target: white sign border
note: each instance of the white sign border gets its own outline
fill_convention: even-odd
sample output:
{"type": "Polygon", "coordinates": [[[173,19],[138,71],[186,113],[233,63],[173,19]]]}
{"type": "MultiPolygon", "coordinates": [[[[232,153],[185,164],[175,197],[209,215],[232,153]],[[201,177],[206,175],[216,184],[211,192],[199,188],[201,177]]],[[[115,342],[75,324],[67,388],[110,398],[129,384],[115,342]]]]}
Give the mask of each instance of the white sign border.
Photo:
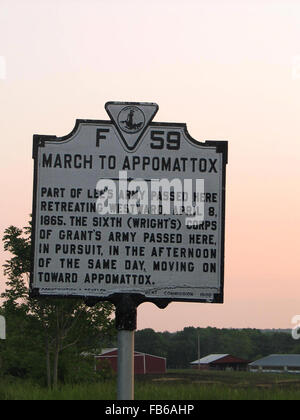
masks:
{"type": "MultiPolygon", "coordinates": [[[[83,298],[89,301],[110,301],[115,302],[119,296],[128,293],[113,293],[108,296],[88,296],[76,294],[59,295],[55,294],[41,294],[38,288],[33,287],[34,257],[36,230],[37,196],[37,185],[39,165],[38,158],[38,149],[45,146],[45,142],[51,142],[62,143],[70,140],[79,132],[82,125],[104,125],[111,126],[115,124],[109,120],[95,120],[77,119],[75,126],[71,132],[67,135],[62,137],[58,137],[54,135],[33,135],[33,142],[34,176],[33,178],[32,233],[30,287],[29,294],[31,298],[49,297],[58,298],[83,298]]],[[[224,261],[225,229],[225,195],[226,173],[228,141],[206,141],[201,143],[190,136],[185,123],[151,122],[148,127],[182,128],[188,141],[197,148],[204,147],[215,148],[216,153],[222,153],[222,189],[221,206],[222,210],[221,221],[221,247],[220,251],[221,255],[220,280],[220,293],[214,294],[214,298],[209,300],[201,299],[189,299],[173,297],[167,298],[150,298],[140,294],[130,294],[135,296],[137,300],[144,302],[152,302],[159,306],[165,306],[165,303],[174,302],[224,303],[224,261]]],[[[137,143],[135,149],[140,145],[137,143]]],[[[124,106],[130,104],[126,102],[124,106]]],[[[127,150],[131,152],[134,150],[127,150]]]]}

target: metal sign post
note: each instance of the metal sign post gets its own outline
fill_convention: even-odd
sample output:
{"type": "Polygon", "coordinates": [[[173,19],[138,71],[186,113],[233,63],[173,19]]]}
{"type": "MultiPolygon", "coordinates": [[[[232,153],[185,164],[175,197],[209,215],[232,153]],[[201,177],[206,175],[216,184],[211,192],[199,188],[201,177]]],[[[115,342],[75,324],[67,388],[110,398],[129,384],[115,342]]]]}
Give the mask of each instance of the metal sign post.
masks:
{"type": "Polygon", "coordinates": [[[202,368],[201,367],[200,349],[200,332],[198,327],[197,331],[198,335],[197,333],[198,337],[196,338],[198,338],[197,342],[198,348],[198,369],[202,368]]]}
{"type": "Polygon", "coordinates": [[[118,400],[134,400],[134,331],[126,330],[119,330],[118,333],[118,371],[117,392],[117,396],[118,400]]]}
{"type": "Polygon", "coordinates": [[[136,329],[137,311],[137,305],[131,297],[132,296],[124,294],[118,301],[116,305],[116,327],[118,331],[118,373],[117,392],[118,400],[134,400],[134,334],[136,329]]]}
{"type": "Polygon", "coordinates": [[[33,135],[34,173],[32,239],[32,263],[30,281],[30,296],[35,298],[50,297],[81,297],[88,303],[110,301],[115,304],[119,346],[118,398],[133,399],[133,363],[134,331],[136,327],[136,307],[143,302],[152,302],[163,308],[171,301],[186,302],[223,303],[224,289],[225,182],[227,159],[227,141],[211,141],[199,142],[191,137],[185,123],[151,122],[158,111],[158,105],[154,103],[107,102],[105,106],[110,120],[79,120],[70,134],[64,137],[33,135]]]}

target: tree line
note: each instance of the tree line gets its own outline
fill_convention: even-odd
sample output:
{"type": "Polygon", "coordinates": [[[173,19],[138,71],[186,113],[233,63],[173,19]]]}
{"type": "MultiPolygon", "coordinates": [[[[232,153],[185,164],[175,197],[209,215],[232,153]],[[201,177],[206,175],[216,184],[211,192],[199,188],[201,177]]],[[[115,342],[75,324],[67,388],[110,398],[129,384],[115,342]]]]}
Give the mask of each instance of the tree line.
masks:
{"type": "Polygon", "coordinates": [[[266,356],[270,354],[300,354],[300,342],[293,339],[290,333],[273,330],[269,331],[264,331],[256,329],[221,329],[209,327],[205,328],[186,327],[182,331],[178,331],[174,333],[166,332],[156,332],[152,329],[145,329],[137,331],[135,335],[135,350],[168,358],[167,359],[167,368],[185,368],[189,367],[189,363],[198,359],[198,336],[200,345],[200,356],[201,358],[210,354],[230,354],[234,356],[242,358],[250,362],[266,356]]]}

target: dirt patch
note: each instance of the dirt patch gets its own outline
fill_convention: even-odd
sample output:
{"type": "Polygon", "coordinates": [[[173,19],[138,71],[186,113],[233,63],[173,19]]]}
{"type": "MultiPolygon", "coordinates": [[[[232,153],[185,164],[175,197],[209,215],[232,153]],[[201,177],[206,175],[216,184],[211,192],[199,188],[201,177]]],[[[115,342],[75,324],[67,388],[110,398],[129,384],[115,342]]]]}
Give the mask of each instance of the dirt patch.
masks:
{"type": "Polygon", "coordinates": [[[175,377],[175,378],[170,377],[166,377],[164,378],[156,378],[151,380],[154,382],[162,382],[179,381],[186,381],[186,378],[175,377]]]}
{"type": "Polygon", "coordinates": [[[258,384],[256,385],[258,388],[267,389],[272,388],[273,385],[271,384],[258,384]]]}
{"type": "Polygon", "coordinates": [[[278,380],[274,383],[276,383],[276,385],[285,384],[296,384],[300,385],[300,381],[298,380],[293,379],[289,380],[278,380]]]}
{"type": "Polygon", "coordinates": [[[215,381],[207,381],[203,380],[205,381],[198,380],[200,381],[195,381],[191,382],[194,384],[205,385],[217,385],[221,384],[221,382],[215,381]]]}
{"type": "Polygon", "coordinates": [[[246,388],[252,385],[248,382],[240,382],[232,385],[235,387],[240,388],[246,388]]]}

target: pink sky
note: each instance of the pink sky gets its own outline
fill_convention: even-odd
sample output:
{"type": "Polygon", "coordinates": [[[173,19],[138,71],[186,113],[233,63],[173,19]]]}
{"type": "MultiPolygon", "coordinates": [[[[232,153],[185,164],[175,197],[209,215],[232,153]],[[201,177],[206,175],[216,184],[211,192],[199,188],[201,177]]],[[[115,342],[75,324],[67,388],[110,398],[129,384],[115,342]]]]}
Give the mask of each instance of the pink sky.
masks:
{"type": "MultiPolygon", "coordinates": [[[[226,240],[225,257],[225,304],[172,303],[166,310],[159,310],[151,303],[143,304],[138,311],[138,328],[175,331],[188,326],[290,328],[293,315],[300,314],[299,294],[300,260],[299,256],[300,218],[300,117],[300,1],[229,1],[125,0],[44,0],[0,0],[0,61],[1,207],[0,232],[10,225],[25,226],[31,212],[33,162],[31,158],[33,133],[65,135],[72,131],[76,118],[109,119],[103,107],[107,101],[134,101],[157,102],[160,109],[154,121],[186,122],[191,136],[200,140],[229,140],[229,162],[227,168],[226,240]]],[[[1,245],[0,264],[7,258],[1,245]]],[[[5,287],[1,276],[0,291],[5,287]]]]}

